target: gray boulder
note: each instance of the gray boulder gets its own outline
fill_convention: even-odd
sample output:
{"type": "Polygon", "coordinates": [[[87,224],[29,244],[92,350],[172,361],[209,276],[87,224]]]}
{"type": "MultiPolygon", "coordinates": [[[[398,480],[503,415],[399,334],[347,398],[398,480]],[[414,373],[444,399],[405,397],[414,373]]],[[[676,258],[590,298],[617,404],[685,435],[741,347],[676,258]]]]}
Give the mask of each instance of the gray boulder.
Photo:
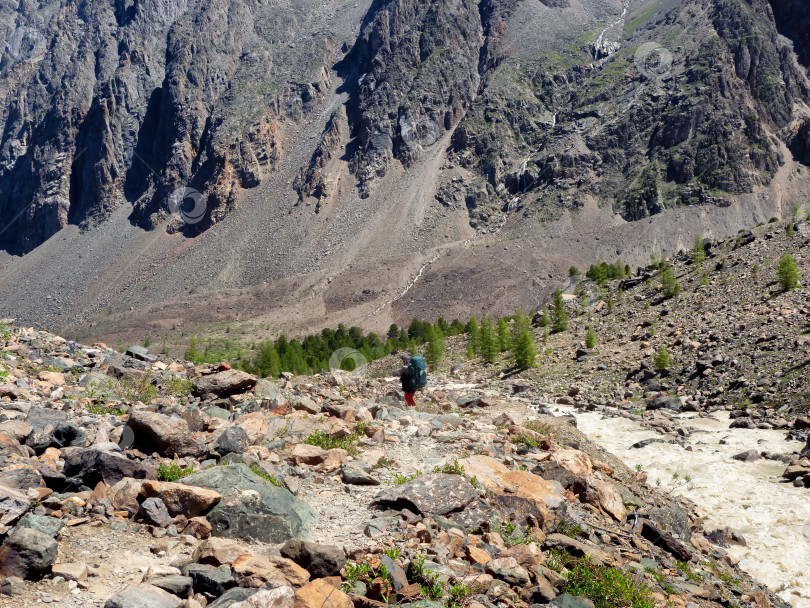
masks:
{"type": "Polygon", "coordinates": [[[409,482],[383,490],[376,496],[371,504],[395,508],[406,508],[424,515],[446,515],[453,512],[461,511],[478,497],[478,492],[465,478],[459,475],[445,474],[424,474],[409,482]]]}
{"type": "Polygon", "coordinates": [[[340,571],[346,563],[346,558],[342,550],[337,547],[310,542],[299,539],[293,539],[286,542],[280,550],[281,555],[293,561],[308,571],[313,579],[339,575],[340,571]]]}
{"type": "Polygon", "coordinates": [[[280,543],[307,533],[316,519],[315,511],[309,505],[293,496],[287,489],[278,487],[256,475],[244,463],[213,467],[188,476],[183,479],[183,484],[214,489],[224,497],[206,516],[212,526],[215,535],[246,540],[254,540],[271,543],[280,543]]]}
{"type": "Polygon", "coordinates": [[[157,452],[163,455],[182,457],[201,457],[205,452],[205,446],[194,438],[185,420],[147,411],[137,411],[132,413],[127,423],[127,427],[131,432],[121,435],[130,437],[132,445],[127,447],[135,447],[145,453],[157,452]]]}
{"type": "Polygon", "coordinates": [[[183,600],[162,589],[149,584],[141,584],[127,587],[106,601],[103,608],[182,608],[184,604],[183,600]]]}
{"type": "Polygon", "coordinates": [[[140,506],[139,515],[145,522],[163,528],[167,527],[172,523],[172,519],[165,504],[160,498],[154,497],[150,497],[143,501],[140,506]]]}
{"type": "Polygon", "coordinates": [[[99,481],[104,481],[107,485],[112,486],[125,478],[146,479],[157,479],[157,469],[152,466],[131,460],[118,451],[100,449],[96,445],[73,452],[66,460],[64,471],[66,476],[78,478],[87,486],[92,488],[96,486],[99,481]]]}
{"type": "Polygon", "coordinates": [[[243,371],[231,369],[213,374],[200,377],[194,380],[193,393],[205,400],[229,395],[244,392],[252,388],[258,382],[256,377],[243,371]]]}
{"type": "Polygon", "coordinates": [[[20,528],[13,533],[0,548],[0,576],[16,576],[22,578],[36,578],[46,572],[56,560],[58,554],[57,543],[51,536],[30,528],[20,528]]]}
{"type": "Polygon", "coordinates": [[[242,454],[250,444],[249,436],[244,429],[234,426],[226,428],[216,441],[216,447],[217,453],[221,456],[231,453],[242,454]]]}

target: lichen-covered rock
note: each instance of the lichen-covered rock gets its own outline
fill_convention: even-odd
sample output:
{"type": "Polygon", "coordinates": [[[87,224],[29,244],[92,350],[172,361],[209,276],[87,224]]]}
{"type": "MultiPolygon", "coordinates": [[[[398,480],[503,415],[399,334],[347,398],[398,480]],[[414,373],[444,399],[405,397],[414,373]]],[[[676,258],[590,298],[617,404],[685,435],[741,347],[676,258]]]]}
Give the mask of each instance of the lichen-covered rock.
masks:
{"type": "Polygon", "coordinates": [[[478,497],[478,492],[463,476],[448,474],[424,474],[406,483],[382,490],[373,500],[372,505],[378,505],[394,508],[406,508],[425,515],[445,515],[455,512],[461,511],[478,497]]]}
{"type": "Polygon", "coordinates": [[[287,489],[278,487],[256,475],[244,463],[215,467],[184,477],[183,483],[215,490],[224,497],[206,515],[216,535],[246,540],[252,539],[272,543],[279,543],[299,536],[308,530],[317,517],[314,510],[304,502],[294,497],[287,489]]]}

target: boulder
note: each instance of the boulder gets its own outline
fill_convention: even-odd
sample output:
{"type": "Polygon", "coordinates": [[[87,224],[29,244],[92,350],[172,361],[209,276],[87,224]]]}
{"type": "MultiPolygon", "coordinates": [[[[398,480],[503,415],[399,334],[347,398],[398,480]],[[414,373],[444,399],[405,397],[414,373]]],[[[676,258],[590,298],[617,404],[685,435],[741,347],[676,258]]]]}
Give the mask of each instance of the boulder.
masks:
{"type": "Polygon", "coordinates": [[[371,506],[379,505],[399,509],[407,508],[412,511],[427,515],[444,515],[462,510],[475,500],[478,496],[477,490],[462,476],[449,474],[424,474],[406,483],[382,490],[372,501],[371,506]]]}
{"type": "Polygon", "coordinates": [[[58,551],[56,541],[51,536],[30,528],[20,528],[7,538],[0,549],[0,575],[7,576],[16,576],[22,578],[36,578],[46,572],[56,560],[58,551]]]}
{"type": "Polygon", "coordinates": [[[156,497],[162,500],[171,516],[183,515],[190,519],[206,512],[220,501],[222,497],[218,492],[210,489],[180,483],[153,481],[147,481],[140,487],[139,496],[143,498],[156,497]]]}
{"type": "Polygon", "coordinates": [[[140,584],[127,587],[106,601],[103,608],[184,608],[184,601],[172,594],[164,590],[149,584],[140,584]]]}
{"type": "Polygon", "coordinates": [[[592,474],[592,465],[589,457],[585,453],[574,449],[566,448],[555,451],[552,456],[552,460],[566,470],[576,477],[579,477],[592,474]]]}
{"type": "Polygon", "coordinates": [[[194,560],[199,563],[210,565],[217,567],[222,565],[229,564],[246,552],[240,545],[233,540],[224,538],[218,538],[214,537],[206,540],[199,545],[195,550],[194,555],[194,560]]]}
{"type": "Polygon", "coordinates": [[[298,465],[318,465],[326,461],[328,455],[327,450],[317,446],[300,443],[294,445],[289,451],[286,459],[293,464],[298,465]]]}
{"type": "Polygon", "coordinates": [[[573,484],[572,489],[582,502],[595,506],[619,522],[623,522],[627,515],[626,509],[620,492],[614,484],[599,479],[592,475],[583,475],[573,484]]]}
{"type": "Polygon", "coordinates": [[[126,478],[152,480],[157,479],[157,469],[152,466],[129,459],[119,451],[104,450],[92,445],[72,453],[65,461],[64,473],[68,477],[81,479],[83,484],[92,488],[102,481],[109,486],[114,486],[126,478]]]}
{"type": "Polygon", "coordinates": [[[29,511],[33,500],[24,493],[17,489],[0,485],[0,526],[6,526],[11,525],[18,521],[23,515],[29,511]]]}
{"type": "Polygon", "coordinates": [[[68,563],[54,564],[52,567],[52,574],[55,576],[60,576],[69,581],[84,581],[87,577],[88,573],[88,569],[86,564],[79,562],[75,563],[68,563]]]}
{"type": "Polygon", "coordinates": [[[240,587],[273,587],[288,586],[296,588],[303,586],[309,581],[310,577],[308,572],[291,560],[283,557],[245,554],[233,561],[231,568],[234,578],[240,587]]]}
{"type": "Polygon", "coordinates": [[[129,478],[124,478],[114,485],[111,489],[111,501],[114,508],[118,510],[124,510],[128,511],[130,515],[134,515],[138,510],[140,505],[138,499],[140,491],[146,480],[141,480],[129,478]]]}
{"type": "Polygon", "coordinates": [[[689,518],[686,512],[674,503],[651,509],[647,516],[656,526],[670,533],[678,539],[685,543],[690,542],[692,535],[689,518]]]}
{"type": "Polygon", "coordinates": [[[229,566],[224,566],[218,567],[207,564],[190,564],[185,569],[186,574],[191,577],[194,591],[198,593],[206,593],[216,596],[221,596],[229,589],[236,586],[236,582],[234,579],[229,566]]]}
{"type": "Polygon", "coordinates": [[[239,417],[235,422],[235,426],[245,431],[248,437],[249,445],[260,445],[266,438],[270,427],[267,421],[266,415],[260,412],[253,412],[239,417]]]}
{"type": "Polygon", "coordinates": [[[229,608],[293,608],[295,599],[295,592],[291,587],[285,586],[272,589],[262,589],[252,595],[243,601],[232,604],[229,608]]]}
{"type": "Polygon", "coordinates": [[[173,594],[179,597],[189,597],[192,591],[193,581],[191,577],[179,575],[167,575],[150,579],[149,584],[173,594]]]}
{"type": "Polygon", "coordinates": [[[231,453],[242,454],[251,443],[246,431],[238,426],[232,426],[225,429],[223,433],[216,439],[216,451],[221,457],[231,453]]]}
{"type": "Polygon", "coordinates": [[[206,516],[217,536],[273,543],[281,543],[306,533],[317,518],[314,510],[304,502],[294,497],[287,489],[278,487],[258,476],[243,464],[214,467],[182,478],[185,485],[209,488],[218,492],[223,497],[206,516]]]}
{"type": "Polygon", "coordinates": [[[151,497],[144,500],[140,505],[139,514],[142,520],[152,525],[163,528],[167,527],[172,523],[172,519],[163,501],[156,497],[151,497]]]}
{"type": "Polygon", "coordinates": [[[37,469],[30,465],[22,464],[15,464],[0,470],[0,485],[21,490],[26,490],[30,488],[40,488],[45,486],[42,476],[37,469]]]}
{"type": "Polygon", "coordinates": [[[26,513],[19,521],[13,530],[24,528],[29,528],[55,538],[65,525],[64,521],[55,517],[40,515],[36,515],[32,513],[26,513]]]}
{"type": "Polygon", "coordinates": [[[258,382],[256,377],[243,371],[230,369],[195,379],[193,387],[194,394],[205,400],[244,392],[252,388],[258,382]]]}
{"type": "Polygon", "coordinates": [[[499,507],[507,514],[513,514],[515,521],[523,523],[528,515],[532,515],[545,532],[555,531],[567,512],[567,503],[562,494],[563,490],[559,484],[544,479],[528,471],[513,471],[497,460],[484,456],[473,456],[463,461],[465,473],[470,476],[475,476],[478,482],[486,488],[490,502],[499,507]]]}
{"type": "Polygon", "coordinates": [[[354,604],[347,594],[333,586],[323,579],[317,579],[298,589],[295,593],[294,608],[353,608],[354,604]]]}
{"type": "Polygon", "coordinates": [[[642,537],[670,553],[680,561],[690,561],[692,557],[691,551],[682,543],[671,534],[657,527],[650,522],[646,520],[642,522],[642,528],[641,533],[642,537]]]}
{"type": "Polygon", "coordinates": [[[342,469],[341,476],[343,482],[350,485],[360,485],[375,486],[382,485],[380,481],[368,473],[359,468],[351,466],[346,466],[342,469]]]}
{"type": "Polygon", "coordinates": [[[341,570],[346,563],[346,558],[342,550],[337,547],[310,542],[299,539],[291,539],[284,544],[280,551],[281,555],[291,560],[308,571],[312,579],[339,575],[341,570]]]}
{"type": "Polygon", "coordinates": [[[132,413],[127,423],[127,427],[131,430],[133,442],[132,446],[147,454],[155,452],[172,457],[201,457],[205,452],[205,446],[194,438],[185,420],[147,411],[137,411],[132,413]]]}

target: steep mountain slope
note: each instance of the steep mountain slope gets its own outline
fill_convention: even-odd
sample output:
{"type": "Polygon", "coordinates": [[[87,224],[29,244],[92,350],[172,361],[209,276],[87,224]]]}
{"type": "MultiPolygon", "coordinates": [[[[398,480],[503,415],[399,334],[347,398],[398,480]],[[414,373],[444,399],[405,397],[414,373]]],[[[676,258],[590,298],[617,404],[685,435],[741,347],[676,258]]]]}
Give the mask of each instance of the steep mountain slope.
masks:
{"type": "Polygon", "coordinates": [[[80,4],[48,4],[35,11],[3,5],[0,113],[0,245],[13,255],[0,258],[0,313],[81,336],[116,336],[179,325],[185,329],[222,319],[251,319],[251,330],[296,331],[342,321],[378,328],[415,316],[453,316],[531,306],[570,266],[621,256],[638,266],[656,249],[671,252],[690,244],[696,232],[718,237],[792,211],[795,202],[807,199],[810,157],[810,87],[807,76],[806,11],[796,2],[755,0],[510,0],[458,1],[376,0],[370,3],[143,2],[130,5],[93,0],[80,4]]]}

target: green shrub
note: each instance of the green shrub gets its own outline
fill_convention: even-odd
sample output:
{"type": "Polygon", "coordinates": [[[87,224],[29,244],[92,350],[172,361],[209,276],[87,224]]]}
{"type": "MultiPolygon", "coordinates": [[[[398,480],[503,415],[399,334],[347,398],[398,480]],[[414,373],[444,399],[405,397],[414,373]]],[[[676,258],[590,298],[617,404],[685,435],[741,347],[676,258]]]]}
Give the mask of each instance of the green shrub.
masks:
{"type": "Polygon", "coordinates": [[[191,466],[183,468],[176,463],[172,463],[168,465],[160,464],[158,468],[158,481],[175,482],[184,477],[194,473],[194,468],[191,466]]]}
{"type": "Polygon", "coordinates": [[[666,369],[672,365],[672,360],[670,355],[665,345],[662,345],[658,350],[654,358],[654,365],[657,371],[662,371],[666,369]]]}
{"type": "Polygon", "coordinates": [[[652,591],[643,581],[617,568],[594,564],[588,557],[578,558],[565,552],[553,549],[549,551],[550,558],[546,564],[549,568],[560,572],[564,567],[567,571],[566,582],[562,591],[571,595],[587,597],[593,602],[596,608],[654,608],[655,604],[652,598],[652,591]]]}
{"type": "Polygon", "coordinates": [[[798,287],[800,277],[797,265],[793,257],[788,252],[781,256],[777,266],[777,274],[780,285],[784,291],[789,291],[798,287]]]}
{"type": "Polygon", "coordinates": [[[187,396],[191,394],[193,383],[189,380],[174,376],[166,378],[164,385],[166,389],[167,395],[178,397],[187,396]]]}
{"type": "Polygon", "coordinates": [[[460,475],[463,476],[464,474],[464,469],[462,465],[460,465],[457,459],[453,459],[452,463],[447,463],[441,466],[436,466],[432,469],[431,473],[439,473],[460,475]]]}
{"type": "Polygon", "coordinates": [[[393,483],[396,485],[401,485],[406,483],[422,475],[422,471],[418,470],[411,475],[404,475],[397,473],[393,473],[393,483]]]}
{"type": "Polygon", "coordinates": [[[322,430],[317,430],[306,437],[303,441],[303,443],[316,446],[326,450],[338,448],[343,449],[350,455],[355,455],[358,453],[357,444],[359,437],[359,432],[356,431],[347,436],[339,438],[335,437],[330,437],[326,431],[322,430]]]}
{"type": "Polygon", "coordinates": [[[280,487],[283,485],[281,480],[270,474],[265,471],[260,465],[254,465],[249,468],[253,473],[274,485],[275,486],[280,487]]]}

